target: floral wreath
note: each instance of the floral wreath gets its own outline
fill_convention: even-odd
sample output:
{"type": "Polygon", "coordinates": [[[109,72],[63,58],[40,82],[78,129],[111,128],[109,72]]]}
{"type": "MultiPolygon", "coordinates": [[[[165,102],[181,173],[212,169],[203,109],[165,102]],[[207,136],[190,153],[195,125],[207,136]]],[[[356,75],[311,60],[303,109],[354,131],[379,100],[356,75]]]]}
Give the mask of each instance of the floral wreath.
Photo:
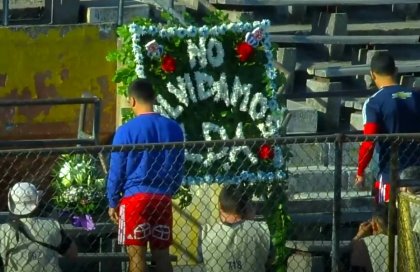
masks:
{"type": "MultiPolygon", "coordinates": [[[[157,98],[156,111],[180,122],[185,130],[187,140],[199,140],[261,138],[271,138],[279,135],[285,111],[279,104],[276,98],[277,90],[281,83],[278,71],[274,68],[273,51],[268,30],[270,25],[269,19],[250,23],[232,23],[209,27],[205,26],[174,27],[160,28],[152,24],[131,24],[128,29],[131,35],[132,51],[135,62],[135,77],[150,79],[157,89],[157,98]]],[[[247,146],[224,147],[219,149],[211,148],[199,153],[186,152],[186,160],[188,173],[183,184],[193,184],[217,182],[247,182],[285,180],[283,153],[280,147],[265,144],[256,148],[247,146]],[[205,167],[194,167],[199,164],[205,167]]]]}

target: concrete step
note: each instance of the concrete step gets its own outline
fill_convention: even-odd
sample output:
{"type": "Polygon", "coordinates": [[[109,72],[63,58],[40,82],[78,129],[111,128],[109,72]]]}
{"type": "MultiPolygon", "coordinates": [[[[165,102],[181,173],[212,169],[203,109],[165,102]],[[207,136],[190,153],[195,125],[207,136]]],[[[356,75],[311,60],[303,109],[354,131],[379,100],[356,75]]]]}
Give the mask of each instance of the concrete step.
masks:
{"type": "MultiPolygon", "coordinates": [[[[318,195],[322,199],[313,198],[315,199],[304,199],[304,195],[298,194],[293,195],[293,198],[287,203],[288,212],[293,213],[317,213],[332,212],[333,208],[333,197],[325,198],[324,193],[318,195]]],[[[347,192],[342,196],[341,205],[342,210],[346,212],[370,212],[372,204],[373,199],[369,192],[362,192],[354,191],[352,192],[347,192]]],[[[328,193],[326,195],[333,194],[333,192],[328,193]]]]}
{"type": "MultiPolygon", "coordinates": [[[[301,193],[313,193],[316,199],[323,199],[323,197],[331,197],[322,192],[334,192],[334,169],[332,166],[328,166],[312,165],[314,166],[296,167],[289,167],[288,190],[289,195],[293,195],[301,193]]],[[[357,167],[343,166],[341,182],[342,191],[354,191],[354,181],[357,169],[357,167]]],[[[366,174],[366,191],[370,190],[374,177],[372,169],[367,169],[366,174]]]]}
{"type": "Polygon", "coordinates": [[[303,103],[296,102],[289,100],[287,102],[287,108],[290,114],[291,114],[291,118],[287,126],[287,134],[300,133],[313,133],[317,132],[318,122],[318,114],[317,110],[303,103]]]}
{"type": "MultiPolygon", "coordinates": [[[[417,35],[420,31],[420,20],[413,20],[415,21],[399,22],[392,22],[370,23],[351,23],[347,25],[348,35],[417,35]]],[[[310,34],[312,30],[312,25],[308,24],[283,24],[281,25],[275,25],[271,26],[270,31],[272,33],[278,33],[303,34],[310,34]]]]}
{"type": "MultiPolygon", "coordinates": [[[[118,16],[118,6],[102,6],[98,7],[94,6],[95,7],[86,7],[86,22],[95,24],[96,23],[104,23],[117,22],[118,16]]],[[[150,5],[144,4],[135,4],[131,5],[125,5],[123,13],[123,23],[131,23],[135,18],[140,17],[146,18],[150,17],[151,9],[150,5]]]]}

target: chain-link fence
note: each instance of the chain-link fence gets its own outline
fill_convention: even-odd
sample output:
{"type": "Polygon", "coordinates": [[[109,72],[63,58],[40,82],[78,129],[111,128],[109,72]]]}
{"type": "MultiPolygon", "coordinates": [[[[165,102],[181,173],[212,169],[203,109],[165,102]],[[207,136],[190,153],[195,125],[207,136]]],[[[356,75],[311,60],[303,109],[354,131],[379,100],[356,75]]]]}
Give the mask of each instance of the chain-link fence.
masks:
{"type": "MultiPolygon", "coordinates": [[[[362,269],[364,265],[379,269],[388,267],[392,251],[388,245],[386,213],[375,212],[375,200],[371,192],[375,190],[376,172],[395,173],[387,176],[383,184],[398,180],[398,170],[416,163],[417,143],[412,135],[366,137],[350,135],[330,135],[326,136],[302,136],[273,139],[256,139],[127,146],[105,146],[0,150],[1,196],[1,226],[0,255],[10,271],[25,271],[24,266],[42,266],[47,269],[38,271],[55,271],[57,259],[63,271],[128,271],[128,256],[141,256],[153,271],[168,271],[161,264],[166,260],[171,263],[175,271],[345,271],[362,269]],[[372,140],[381,150],[365,171],[365,179],[363,188],[354,185],[358,170],[360,141],[372,140]],[[70,255],[71,247],[64,235],[70,237],[78,247],[78,255],[75,260],[57,256],[70,255]],[[390,170],[391,145],[399,147],[396,158],[401,163],[390,170]],[[119,201],[119,213],[108,212],[108,201],[119,201]],[[144,176],[124,176],[130,167],[138,169],[144,176]],[[154,161],[150,164],[141,164],[145,155],[154,161]],[[116,156],[119,164],[110,166],[111,156],[116,156]],[[169,256],[162,250],[172,241],[169,256]],[[170,195],[175,192],[173,203],[161,195],[170,195]],[[31,192],[41,200],[34,206],[31,192]],[[117,225],[110,220],[110,216],[119,216],[117,225]],[[56,221],[41,221],[38,216],[54,219],[56,221]],[[148,242],[152,251],[141,251],[148,242]],[[59,222],[65,234],[61,233],[57,224],[52,222],[59,222]],[[133,255],[130,248],[140,251],[133,255]],[[129,253],[121,243],[128,245],[129,253]],[[126,194],[121,201],[120,193],[126,194]]],[[[399,263],[409,264],[411,271],[417,271],[413,261],[419,254],[419,243],[408,234],[415,221],[400,220],[398,232],[401,241],[410,251],[405,255],[399,251],[399,263]]],[[[401,220],[414,213],[415,208],[407,206],[408,201],[401,195],[399,207],[401,220]]],[[[395,234],[392,203],[389,234],[395,234]]],[[[377,191],[388,191],[386,187],[378,187],[377,191]]],[[[391,202],[396,197],[389,191],[391,202]]]]}

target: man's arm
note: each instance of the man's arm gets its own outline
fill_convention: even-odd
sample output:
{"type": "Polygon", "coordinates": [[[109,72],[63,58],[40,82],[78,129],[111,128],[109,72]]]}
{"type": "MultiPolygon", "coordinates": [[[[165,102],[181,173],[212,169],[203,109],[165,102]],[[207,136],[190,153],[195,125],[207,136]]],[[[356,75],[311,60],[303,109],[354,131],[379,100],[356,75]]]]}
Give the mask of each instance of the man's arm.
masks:
{"type": "MultiPolygon", "coordinates": [[[[376,134],[380,132],[379,125],[380,115],[379,111],[374,103],[370,98],[364,104],[362,113],[363,115],[364,130],[363,131],[364,135],[369,135],[376,134]]],[[[372,159],[375,145],[374,141],[364,141],[361,145],[359,151],[358,163],[357,178],[356,182],[363,183],[364,181],[364,174],[367,167],[372,159]]]]}
{"type": "MultiPolygon", "coordinates": [[[[110,208],[116,208],[118,204],[121,197],[121,189],[123,185],[125,176],[126,164],[127,156],[127,152],[123,152],[113,151],[111,154],[110,162],[110,166],[108,175],[107,190],[107,195],[110,208]]],[[[125,136],[119,129],[115,135],[113,142],[113,145],[122,145],[126,143],[125,139],[124,141],[125,136]]]]}

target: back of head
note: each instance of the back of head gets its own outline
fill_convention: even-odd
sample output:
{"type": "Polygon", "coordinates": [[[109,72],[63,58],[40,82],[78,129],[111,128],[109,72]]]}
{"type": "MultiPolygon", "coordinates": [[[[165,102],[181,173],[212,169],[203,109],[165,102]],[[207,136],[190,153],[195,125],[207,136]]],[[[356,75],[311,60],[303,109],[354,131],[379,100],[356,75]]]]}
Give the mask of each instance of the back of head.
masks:
{"type": "Polygon", "coordinates": [[[392,77],[396,74],[397,70],[393,56],[390,53],[386,52],[376,52],[372,58],[370,68],[371,68],[371,72],[375,74],[375,76],[379,76],[392,77]]]}
{"type": "Polygon", "coordinates": [[[382,205],[378,205],[373,214],[372,220],[373,218],[374,223],[376,223],[380,229],[379,230],[380,233],[386,234],[388,231],[388,209],[386,205],[380,204],[382,205]]]}
{"type": "Polygon", "coordinates": [[[135,99],[141,103],[152,104],[154,103],[156,96],[153,87],[151,83],[145,79],[135,79],[130,85],[128,89],[128,94],[130,97],[134,97],[135,99]]]}
{"type": "MultiPolygon", "coordinates": [[[[420,166],[412,166],[405,169],[401,172],[400,178],[403,179],[411,180],[415,180],[420,182],[420,166]]],[[[420,186],[417,186],[413,187],[409,187],[407,191],[413,194],[420,194],[420,186]]]]}
{"type": "Polygon", "coordinates": [[[227,185],[222,188],[219,198],[220,209],[224,212],[228,214],[238,215],[243,218],[245,217],[247,210],[247,205],[249,201],[249,197],[246,191],[243,187],[236,185],[227,185]]]}

